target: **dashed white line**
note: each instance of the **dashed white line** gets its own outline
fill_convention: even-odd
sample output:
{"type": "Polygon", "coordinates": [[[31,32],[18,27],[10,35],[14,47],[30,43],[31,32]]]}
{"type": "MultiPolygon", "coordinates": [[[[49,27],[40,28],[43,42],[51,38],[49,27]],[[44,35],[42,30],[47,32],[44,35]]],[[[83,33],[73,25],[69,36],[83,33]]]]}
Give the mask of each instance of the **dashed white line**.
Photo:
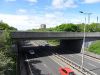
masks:
{"type": "Polygon", "coordinates": [[[90,63],[87,63],[90,65],[94,67],[96,67],[96,66],[90,63]]]}
{"type": "Polygon", "coordinates": [[[42,65],[47,68],[49,67],[45,64],[42,65]]]}

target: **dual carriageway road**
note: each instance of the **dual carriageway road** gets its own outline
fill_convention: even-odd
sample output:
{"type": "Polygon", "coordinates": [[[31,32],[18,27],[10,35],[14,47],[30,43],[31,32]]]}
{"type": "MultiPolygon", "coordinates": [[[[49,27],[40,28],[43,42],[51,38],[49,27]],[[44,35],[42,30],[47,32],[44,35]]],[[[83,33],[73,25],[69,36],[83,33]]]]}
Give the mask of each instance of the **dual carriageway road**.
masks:
{"type": "MultiPolygon", "coordinates": [[[[50,57],[49,53],[51,53],[47,51],[47,52],[44,50],[42,50],[42,52],[36,54],[34,58],[34,55],[33,57],[29,55],[27,55],[27,60],[28,58],[29,62],[30,69],[33,75],[60,75],[58,70],[60,66],[61,68],[62,64],[65,66],[65,64],[61,63],[61,62],[56,60],[56,58],[55,60],[53,56],[52,58],[52,55],[50,57]],[[42,55],[44,56],[41,56],[42,55]]],[[[97,75],[100,75],[100,61],[96,60],[92,58],[90,58],[86,56],[84,56],[84,67],[93,72],[97,75]]],[[[67,50],[65,54],[65,52],[63,53],[62,51],[62,54],[58,54],[63,56],[64,56],[64,57],[69,59],[74,62],[80,65],[81,65],[81,60],[82,56],[81,58],[81,53],[76,54],[72,54],[68,51],[67,53],[67,50]]],[[[53,53],[51,50],[52,54],[54,54],[53,53]]],[[[78,73],[77,71],[76,73],[78,73]]]]}

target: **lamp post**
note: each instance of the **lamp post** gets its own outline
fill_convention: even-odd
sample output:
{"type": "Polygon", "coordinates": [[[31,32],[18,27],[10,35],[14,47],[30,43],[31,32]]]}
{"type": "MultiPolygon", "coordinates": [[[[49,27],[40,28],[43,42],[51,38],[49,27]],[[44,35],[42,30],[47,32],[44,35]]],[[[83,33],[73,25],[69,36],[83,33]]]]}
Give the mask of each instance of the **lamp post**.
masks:
{"type": "MultiPolygon", "coordinates": [[[[81,70],[83,70],[84,59],[84,55],[85,45],[85,37],[86,25],[86,16],[85,18],[84,31],[83,40],[83,44],[82,55],[82,59],[81,70]]],[[[82,11],[79,12],[86,15],[88,15],[88,25],[90,22],[90,17],[91,13],[86,13],[82,11]]]]}
{"type": "MultiPolygon", "coordinates": [[[[82,59],[81,66],[81,70],[83,70],[84,57],[84,53],[85,41],[85,32],[86,22],[86,18],[85,18],[84,31],[83,43],[82,54],[82,59]]],[[[84,12],[80,11],[80,13],[84,14],[84,12]]]]}
{"type": "MultiPolygon", "coordinates": [[[[88,24],[90,24],[90,15],[93,13],[88,13],[81,11],[79,12],[82,13],[86,15],[87,15],[88,20],[88,24]]],[[[86,22],[85,23],[86,25],[86,22]]]]}
{"type": "Polygon", "coordinates": [[[97,15],[97,24],[99,19],[97,15]]]}

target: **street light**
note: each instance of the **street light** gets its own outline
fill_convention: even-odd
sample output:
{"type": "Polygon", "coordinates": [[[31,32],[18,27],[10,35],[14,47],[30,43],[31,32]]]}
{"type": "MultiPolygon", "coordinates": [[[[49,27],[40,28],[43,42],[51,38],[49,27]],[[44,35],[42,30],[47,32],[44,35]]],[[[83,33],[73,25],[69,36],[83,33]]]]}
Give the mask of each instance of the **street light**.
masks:
{"type": "MultiPolygon", "coordinates": [[[[82,60],[81,69],[83,70],[84,59],[84,55],[85,45],[85,32],[86,28],[85,30],[86,26],[86,16],[85,19],[84,30],[83,43],[82,56],[82,60]]],[[[90,21],[90,13],[85,13],[82,11],[80,11],[80,13],[88,15],[88,24],[90,21]]]]}
{"type": "MultiPolygon", "coordinates": [[[[84,58],[85,45],[85,37],[86,25],[86,16],[85,19],[84,30],[83,43],[82,56],[82,60],[81,69],[83,70],[84,58]]],[[[81,11],[79,12],[81,13],[88,16],[88,24],[90,24],[90,15],[93,13],[88,13],[81,11]]]]}
{"type": "Polygon", "coordinates": [[[97,15],[97,24],[99,19],[97,15]]]}
{"type": "MultiPolygon", "coordinates": [[[[79,12],[82,13],[88,16],[88,24],[90,24],[90,15],[93,13],[88,13],[81,11],[79,12]]],[[[85,23],[86,23],[86,22],[85,21],[85,23]]]]}

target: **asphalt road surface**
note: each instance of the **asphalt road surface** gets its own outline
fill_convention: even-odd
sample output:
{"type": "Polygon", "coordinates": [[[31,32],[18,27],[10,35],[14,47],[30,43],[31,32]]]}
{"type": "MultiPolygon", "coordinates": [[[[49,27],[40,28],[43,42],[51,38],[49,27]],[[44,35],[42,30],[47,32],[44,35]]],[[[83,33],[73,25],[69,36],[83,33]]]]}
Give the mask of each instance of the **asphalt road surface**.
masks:
{"type": "Polygon", "coordinates": [[[39,55],[36,55],[37,58],[33,58],[27,57],[31,59],[30,63],[29,61],[30,68],[32,72],[33,75],[60,75],[58,70],[60,66],[61,65],[59,65],[52,60],[47,56],[39,57],[39,55]]]}
{"type": "MultiPolygon", "coordinates": [[[[26,56],[29,58],[27,59],[32,59],[29,64],[32,71],[33,75],[59,75],[59,71],[58,70],[60,66],[60,65],[55,62],[51,59],[49,58],[50,54],[51,51],[51,53],[55,53],[56,51],[51,50],[53,49],[44,51],[44,48],[43,51],[36,53],[35,57],[26,56]],[[48,52],[49,50],[50,52],[48,52]]],[[[100,75],[100,61],[97,61],[93,59],[89,58],[88,58],[84,56],[84,62],[83,67],[84,67],[98,75],[100,75]]],[[[69,51],[64,51],[66,52],[60,51],[60,55],[62,55],[67,58],[71,60],[80,65],[81,65],[82,60],[81,62],[82,58],[80,53],[73,53],[72,51],[72,53],[69,51]]]]}
{"type": "MultiPolygon", "coordinates": [[[[45,50],[41,52],[39,52],[36,54],[34,55],[36,56],[31,57],[33,56],[27,55],[27,60],[28,58],[29,62],[30,69],[32,73],[32,75],[60,75],[59,70],[58,71],[59,67],[70,67],[65,63],[64,63],[60,60],[57,59],[52,53],[52,51],[48,50],[45,51],[45,50]]],[[[82,75],[76,71],[74,72],[78,75],[82,75]]]]}
{"type": "MultiPolygon", "coordinates": [[[[100,75],[100,61],[97,61],[93,59],[89,58],[85,56],[84,55],[84,60],[83,67],[84,67],[98,75],[100,75]]],[[[82,61],[81,62],[82,58],[82,57],[80,53],[78,54],[62,54],[63,56],[75,62],[80,65],[81,65],[82,61]]]]}

